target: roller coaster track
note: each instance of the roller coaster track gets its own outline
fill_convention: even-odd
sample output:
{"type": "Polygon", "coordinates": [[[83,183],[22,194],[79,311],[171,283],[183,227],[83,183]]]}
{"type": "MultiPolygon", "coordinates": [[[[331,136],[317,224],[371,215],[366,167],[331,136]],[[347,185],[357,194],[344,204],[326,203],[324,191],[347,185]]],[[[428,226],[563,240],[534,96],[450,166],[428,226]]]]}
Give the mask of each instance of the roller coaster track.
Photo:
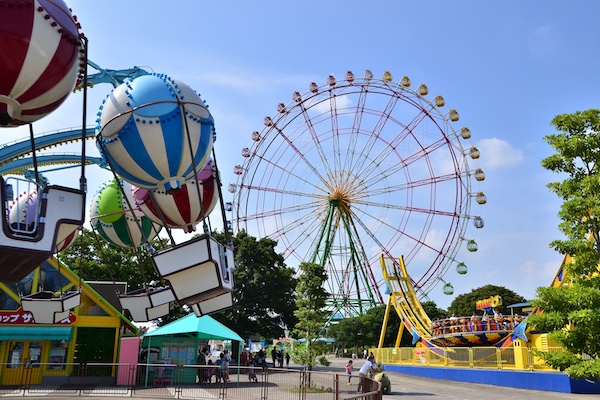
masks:
{"type": "MultiPolygon", "coordinates": [[[[32,152],[32,147],[29,138],[11,143],[0,145],[0,175],[11,174],[26,174],[28,169],[34,166],[33,158],[27,158],[32,152]]],[[[136,77],[147,75],[151,73],[137,66],[127,69],[116,70],[103,68],[88,59],[87,64],[99,72],[87,76],[87,83],[89,87],[102,83],[108,83],[116,87],[127,79],[132,79],[136,77]]],[[[35,151],[46,150],[52,147],[75,142],[81,140],[82,136],[81,128],[69,128],[62,130],[44,134],[35,137],[35,151]]],[[[38,155],[36,161],[38,166],[65,164],[81,165],[81,157],[73,154],[56,154],[38,155]]],[[[85,164],[96,164],[103,168],[109,168],[101,158],[86,156],[85,164]]],[[[92,139],[96,136],[94,128],[86,128],[85,135],[86,139],[92,139]]],[[[79,91],[83,89],[80,81],[74,91],[79,91]]]]}
{"type": "MultiPolygon", "coordinates": [[[[33,157],[26,157],[32,153],[31,143],[29,137],[9,144],[5,144],[0,147],[0,175],[11,174],[24,174],[27,169],[33,167],[33,157]]],[[[44,150],[64,144],[71,143],[81,140],[82,136],[81,129],[68,129],[44,134],[35,137],[35,147],[36,151],[44,150]]],[[[77,154],[59,153],[53,154],[45,154],[37,155],[36,159],[38,166],[43,166],[63,164],[74,164],[81,165],[81,155],[77,154]]],[[[103,168],[108,168],[104,160],[98,157],[91,157],[86,155],[85,160],[87,164],[96,164],[103,168]]],[[[96,131],[92,128],[86,128],[85,135],[86,139],[94,139],[96,131]]]]}

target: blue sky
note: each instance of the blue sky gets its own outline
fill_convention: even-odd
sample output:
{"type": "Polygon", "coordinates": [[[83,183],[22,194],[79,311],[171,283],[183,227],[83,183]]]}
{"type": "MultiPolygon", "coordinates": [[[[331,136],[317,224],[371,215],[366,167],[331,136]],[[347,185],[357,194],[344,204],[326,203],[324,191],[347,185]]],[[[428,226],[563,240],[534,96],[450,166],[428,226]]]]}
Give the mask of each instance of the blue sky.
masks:
{"type": "MultiPolygon", "coordinates": [[[[440,94],[461,114],[461,123],[469,126],[473,135],[472,142],[481,150],[481,165],[487,176],[482,188],[489,199],[481,214],[487,226],[477,233],[479,252],[468,255],[469,274],[450,278],[457,295],[486,284],[501,285],[531,299],[537,287],[550,285],[563,257],[548,247],[551,241],[562,236],[557,228],[560,202],[545,186],[549,182],[561,179],[540,167],[540,161],[553,151],[542,139],[553,132],[550,122],[555,115],[598,107],[600,58],[596,55],[600,31],[597,21],[600,5],[595,2],[575,2],[567,6],[563,1],[368,1],[218,1],[178,0],[170,2],[144,2],[105,0],[101,2],[68,1],[89,40],[89,58],[105,69],[124,69],[137,66],[168,74],[192,86],[208,103],[215,120],[218,138],[215,144],[224,183],[235,180],[232,167],[241,161],[240,149],[249,144],[251,131],[263,129],[263,117],[275,113],[278,102],[289,103],[294,91],[306,92],[311,81],[322,84],[330,73],[341,79],[348,69],[359,75],[368,67],[377,77],[389,69],[396,81],[407,74],[415,84],[426,83],[432,94],[440,94]]],[[[74,94],[58,111],[33,126],[38,133],[81,125],[80,109],[81,95],[74,94]]],[[[89,90],[88,121],[92,126],[101,101],[112,89],[106,83],[89,90]]],[[[109,174],[89,169],[89,191],[92,195],[109,174]]],[[[4,133],[6,143],[28,134],[20,128],[4,133]]],[[[440,291],[431,298],[445,308],[452,300],[440,291]]],[[[54,183],[62,183],[63,177],[49,178],[54,183]]],[[[78,185],[74,169],[71,185],[78,185]]],[[[95,153],[95,146],[90,141],[89,150],[95,153]]]]}

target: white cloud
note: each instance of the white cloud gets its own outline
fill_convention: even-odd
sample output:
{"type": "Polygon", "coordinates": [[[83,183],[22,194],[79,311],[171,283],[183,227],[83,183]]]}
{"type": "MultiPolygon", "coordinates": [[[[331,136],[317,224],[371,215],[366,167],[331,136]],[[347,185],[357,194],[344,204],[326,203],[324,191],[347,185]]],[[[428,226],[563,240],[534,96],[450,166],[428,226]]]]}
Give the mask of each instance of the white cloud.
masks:
{"type": "Polygon", "coordinates": [[[523,152],[519,149],[514,147],[506,141],[495,138],[484,139],[479,142],[477,146],[481,153],[481,160],[486,168],[492,169],[497,168],[511,167],[520,164],[524,159],[523,152]]]}
{"type": "Polygon", "coordinates": [[[528,45],[529,43],[529,52],[531,55],[539,57],[551,54],[554,47],[554,41],[552,37],[552,31],[548,25],[544,25],[536,28],[529,36],[528,45]]]}

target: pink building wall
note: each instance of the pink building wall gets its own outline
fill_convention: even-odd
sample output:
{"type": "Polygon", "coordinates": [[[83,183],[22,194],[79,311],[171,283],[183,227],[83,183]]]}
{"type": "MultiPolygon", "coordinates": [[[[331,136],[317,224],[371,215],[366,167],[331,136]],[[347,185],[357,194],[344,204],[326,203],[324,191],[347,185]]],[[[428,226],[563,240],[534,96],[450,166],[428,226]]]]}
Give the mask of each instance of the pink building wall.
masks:
{"type": "Polygon", "coordinates": [[[134,384],[136,380],[137,368],[141,337],[122,337],[120,340],[119,362],[117,379],[117,385],[125,385],[130,386],[134,384]]]}

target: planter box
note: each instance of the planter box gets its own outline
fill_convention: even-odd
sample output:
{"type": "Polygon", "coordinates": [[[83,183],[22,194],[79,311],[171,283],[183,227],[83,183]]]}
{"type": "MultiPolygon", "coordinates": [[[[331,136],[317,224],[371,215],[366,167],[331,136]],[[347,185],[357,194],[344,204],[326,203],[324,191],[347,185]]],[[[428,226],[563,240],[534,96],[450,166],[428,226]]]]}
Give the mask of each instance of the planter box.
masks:
{"type": "Polygon", "coordinates": [[[221,244],[209,235],[203,235],[184,243],[152,254],[152,261],[155,268],[160,277],[169,281],[176,299],[181,304],[193,305],[233,291],[234,284],[233,280],[234,258],[232,249],[221,244]]]}
{"type": "Polygon", "coordinates": [[[195,304],[191,305],[191,307],[194,312],[196,316],[200,317],[204,315],[219,311],[233,307],[233,292],[227,292],[222,294],[195,304]]]}
{"type": "Polygon", "coordinates": [[[52,324],[60,321],[68,317],[71,309],[79,306],[81,293],[77,292],[66,293],[58,297],[54,297],[54,293],[49,291],[44,291],[21,297],[22,310],[32,313],[36,323],[52,324]]]}
{"type": "Polygon", "coordinates": [[[119,295],[119,301],[123,309],[127,309],[131,314],[133,320],[137,322],[147,322],[156,319],[169,313],[169,302],[176,300],[170,287],[163,287],[155,289],[141,289],[127,294],[119,295]]]}

